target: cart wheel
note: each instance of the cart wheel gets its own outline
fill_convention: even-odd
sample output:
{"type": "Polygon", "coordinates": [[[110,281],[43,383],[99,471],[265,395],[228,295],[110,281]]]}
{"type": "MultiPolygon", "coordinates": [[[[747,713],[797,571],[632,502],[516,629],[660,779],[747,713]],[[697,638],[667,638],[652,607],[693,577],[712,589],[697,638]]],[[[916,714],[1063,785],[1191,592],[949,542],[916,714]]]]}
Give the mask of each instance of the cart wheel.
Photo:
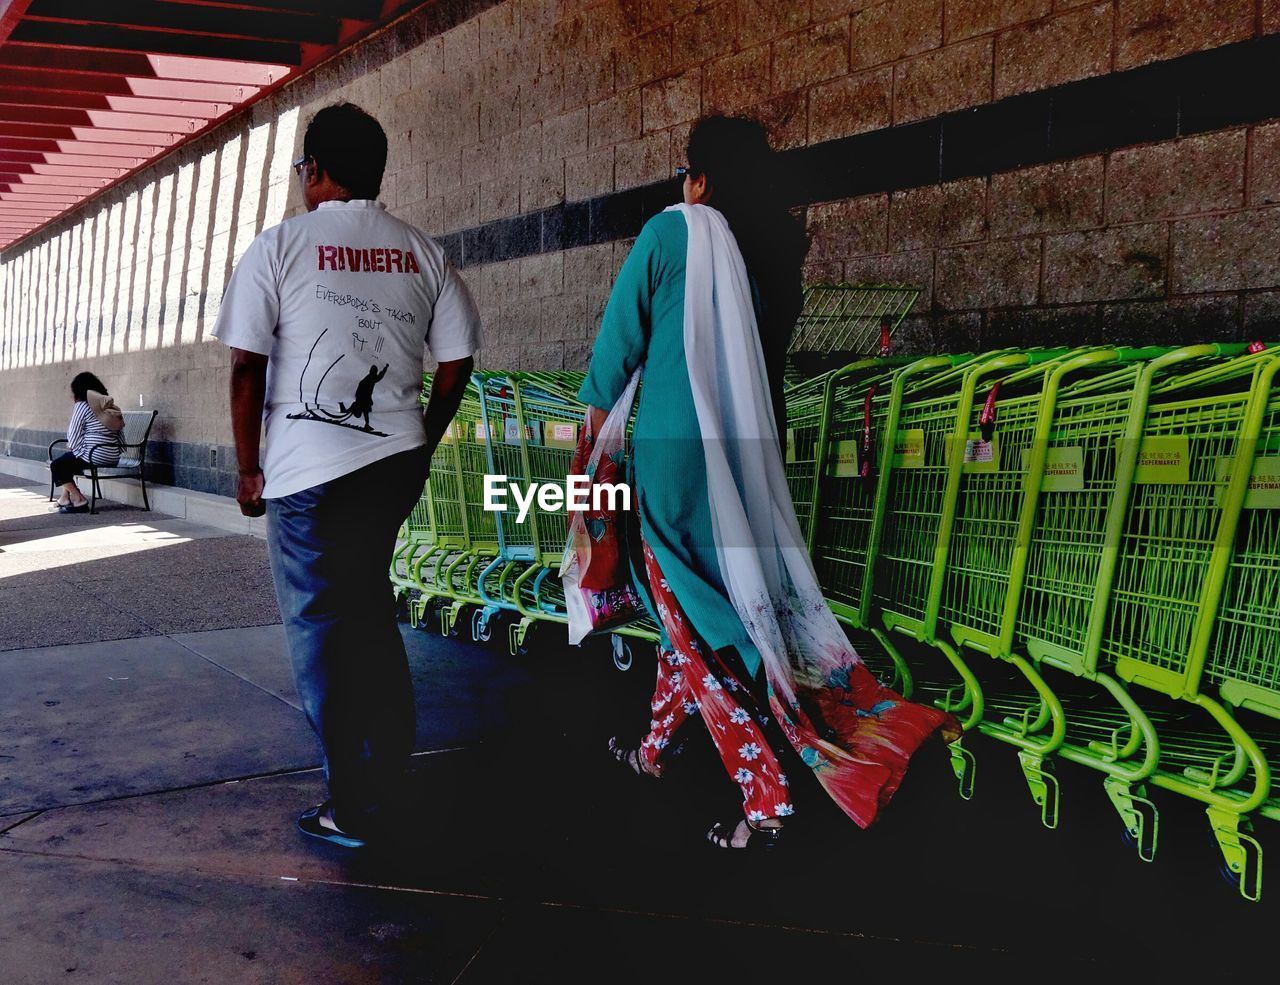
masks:
{"type": "Polygon", "coordinates": [[[476,642],[488,642],[492,637],[492,627],[490,619],[483,619],[479,622],[477,630],[474,635],[476,642]]]}
{"type": "Polygon", "coordinates": [[[612,650],[613,662],[617,670],[621,672],[628,672],[633,665],[634,660],[631,645],[615,634],[612,639],[612,650]]]}

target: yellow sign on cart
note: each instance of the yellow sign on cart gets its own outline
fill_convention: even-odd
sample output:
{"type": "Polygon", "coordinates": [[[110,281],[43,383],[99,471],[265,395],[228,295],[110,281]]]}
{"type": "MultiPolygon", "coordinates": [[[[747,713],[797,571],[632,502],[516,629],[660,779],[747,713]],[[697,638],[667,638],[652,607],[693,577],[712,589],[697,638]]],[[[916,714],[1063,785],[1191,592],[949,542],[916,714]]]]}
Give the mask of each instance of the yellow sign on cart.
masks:
{"type": "Polygon", "coordinates": [[[836,477],[855,477],[859,476],[858,455],[858,442],[854,440],[843,440],[835,443],[829,468],[829,475],[836,477]]]}
{"type": "MultiPolygon", "coordinates": [[[[1040,487],[1042,491],[1082,491],[1084,486],[1083,446],[1060,446],[1046,448],[1046,457],[1040,487]]],[[[1031,449],[1024,449],[1022,455],[1022,467],[1025,473],[1031,449]]]]}
{"type": "Polygon", "coordinates": [[[1188,436],[1149,436],[1143,438],[1139,447],[1138,458],[1132,482],[1138,484],[1185,484],[1190,481],[1189,470],[1190,451],[1188,436]]]}
{"type": "Polygon", "coordinates": [[[569,448],[577,448],[578,426],[572,423],[545,421],[543,425],[543,444],[548,447],[569,448]]]}
{"type": "Polygon", "coordinates": [[[921,468],[925,466],[925,433],[923,429],[900,430],[896,433],[893,458],[893,469],[908,469],[921,468]]]}
{"type": "MultiPolygon", "coordinates": [[[[1280,455],[1255,458],[1243,507],[1247,509],[1269,509],[1280,508],[1280,455]]],[[[1217,499],[1219,503],[1224,493],[1234,459],[1228,456],[1218,458],[1216,474],[1218,481],[1223,484],[1219,487],[1217,499]]]]}

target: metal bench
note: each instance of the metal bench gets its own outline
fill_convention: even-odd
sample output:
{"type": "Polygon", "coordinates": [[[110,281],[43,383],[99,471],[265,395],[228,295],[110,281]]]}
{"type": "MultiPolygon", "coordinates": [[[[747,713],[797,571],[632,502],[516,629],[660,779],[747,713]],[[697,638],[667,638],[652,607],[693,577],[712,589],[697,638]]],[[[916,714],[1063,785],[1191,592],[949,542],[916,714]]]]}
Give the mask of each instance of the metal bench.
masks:
{"type": "MultiPolygon", "coordinates": [[[[90,514],[96,513],[96,500],[101,497],[99,480],[103,478],[130,478],[135,477],[140,478],[145,510],[150,510],[145,481],[146,453],[150,433],[158,411],[124,411],[123,448],[121,458],[116,466],[101,466],[90,463],[87,468],[91,483],[90,514]]],[[[53,462],[55,446],[68,444],[62,437],[50,443],[48,451],[49,462],[53,462]]],[[[54,499],[54,488],[52,474],[50,480],[50,502],[54,499]]],[[[106,445],[96,445],[90,449],[90,456],[95,449],[106,445]]]]}

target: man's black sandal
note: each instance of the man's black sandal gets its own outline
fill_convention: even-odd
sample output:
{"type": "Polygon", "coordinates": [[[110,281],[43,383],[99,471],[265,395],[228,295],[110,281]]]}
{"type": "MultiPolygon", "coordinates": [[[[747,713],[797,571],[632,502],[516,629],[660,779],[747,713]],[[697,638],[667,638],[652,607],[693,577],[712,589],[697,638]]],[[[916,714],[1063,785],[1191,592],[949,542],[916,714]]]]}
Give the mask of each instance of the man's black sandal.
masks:
{"type": "Polygon", "coordinates": [[[357,849],[366,847],[367,843],[363,838],[341,831],[333,819],[331,802],[327,801],[304,812],[298,817],[297,826],[304,835],[348,849],[357,849]]]}

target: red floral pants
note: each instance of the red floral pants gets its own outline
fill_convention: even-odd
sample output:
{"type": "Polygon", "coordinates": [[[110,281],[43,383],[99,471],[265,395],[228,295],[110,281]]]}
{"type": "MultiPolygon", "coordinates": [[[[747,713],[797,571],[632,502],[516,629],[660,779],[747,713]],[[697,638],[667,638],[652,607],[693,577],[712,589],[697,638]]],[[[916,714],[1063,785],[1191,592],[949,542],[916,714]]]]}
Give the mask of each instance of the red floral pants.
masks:
{"type": "Polygon", "coordinates": [[[694,713],[701,714],[728,774],[742,789],[746,817],[754,822],[793,814],[787,780],[755,717],[748,709],[752,704],[741,681],[697,636],[667,584],[647,543],[643,553],[651,597],[672,645],[670,649],[660,649],[657,665],[657,680],[652,701],[651,730],[640,745],[640,755],[649,771],[661,775],[662,753],[685,720],[694,713]]]}

